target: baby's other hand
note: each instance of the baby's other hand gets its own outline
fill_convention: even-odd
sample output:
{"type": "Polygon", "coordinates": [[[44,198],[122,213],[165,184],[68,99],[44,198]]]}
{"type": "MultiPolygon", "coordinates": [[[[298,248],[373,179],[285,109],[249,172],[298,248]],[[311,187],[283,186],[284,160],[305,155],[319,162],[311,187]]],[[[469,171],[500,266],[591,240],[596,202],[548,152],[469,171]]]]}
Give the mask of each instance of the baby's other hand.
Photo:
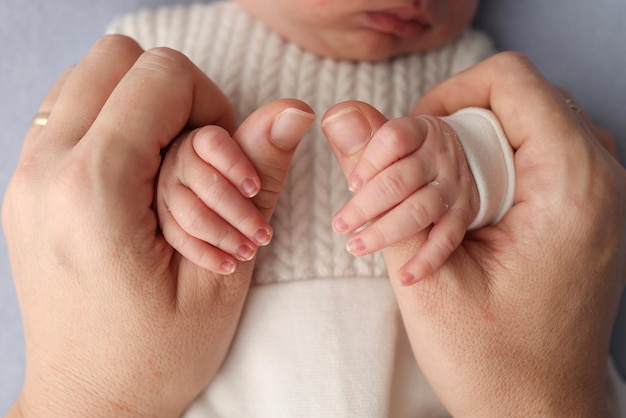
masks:
{"type": "Polygon", "coordinates": [[[419,249],[401,269],[398,277],[410,277],[414,280],[427,277],[437,271],[462,242],[466,231],[477,214],[479,206],[478,191],[461,146],[453,130],[439,118],[425,116],[400,118],[389,121],[369,105],[357,101],[337,105],[329,110],[322,121],[324,131],[343,169],[354,197],[333,217],[333,229],[342,234],[355,233],[348,239],[347,248],[350,253],[361,256],[392,246],[423,231],[428,235],[419,249]]]}
{"type": "Polygon", "coordinates": [[[199,266],[219,274],[231,274],[235,269],[238,261],[247,261],[253,259],[258,246],[267,245],[272,237],[272,228],[251,199],[261,190],[261,181],[254,167],[236,142],[227,131],[217,126],[207,126],[184,134],[174,141],[168,150],[160,172],[157,193],[157,208],[160,227],[168,243],[183,256],[199,266]]]}

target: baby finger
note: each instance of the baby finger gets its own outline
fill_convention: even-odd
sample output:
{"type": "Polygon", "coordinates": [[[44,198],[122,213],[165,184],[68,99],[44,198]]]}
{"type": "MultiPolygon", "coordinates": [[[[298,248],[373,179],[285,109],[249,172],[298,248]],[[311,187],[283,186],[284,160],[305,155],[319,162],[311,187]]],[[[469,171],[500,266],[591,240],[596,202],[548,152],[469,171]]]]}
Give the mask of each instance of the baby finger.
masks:
{"type": "Polygon", "coordinates": [[[418,191],[388,212],[370,226],[352,236],[348,241],[347,248],[350,253],[357,256],[366,255],[384,248],[416,234],[428,228],[439,219],[448,208],[442,197],[440,188],[433,184],[429,184],[418,191]]]}
{"type": "MultiPolygon", "coordinates": [[[[231,255],[242,261],[247,261],[254,257],[256,250],[256,245],[228,222],[204,203],[196,194],[183,185],[179,185],[169,194],[164,202],[167,206],[167,210],[171,215],[176,224],[188,235],[202,241],[231,255]]],[[[178,250],[175,244],[171,244],[178,250]]]]}

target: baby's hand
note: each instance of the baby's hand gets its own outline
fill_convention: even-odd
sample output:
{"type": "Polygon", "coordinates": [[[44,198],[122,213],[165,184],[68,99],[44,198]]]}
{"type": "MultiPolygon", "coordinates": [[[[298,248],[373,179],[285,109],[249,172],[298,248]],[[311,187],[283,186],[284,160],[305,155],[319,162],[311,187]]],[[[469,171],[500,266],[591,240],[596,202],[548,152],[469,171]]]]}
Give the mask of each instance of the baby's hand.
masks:
{"type": "Polygon", "coordinates": [[[428,229],[428,237],[418,251],[402,268],[416,278],[424,278],[437,271],[461,243],[468,227],[477,214],[479,206],[478,191],[461,146],[451,128],[440,119],[426,116],[401,118],[389,121],[369,106],[357,104],[338,111],[331,110],[323,120],[323,128],[347,176],[348,186],[355,196],[333,217],[333,227],[338,233],[347,234],[354,233],[348,241],[347,248],[350,253],[361,256],[383,249],[428,229]],[[362,140],[355,141],[357,132],[361,133],[362,140]]]}
{"type": "Polygon", "coordinates": [[[160,225],[164,235],[169,244],[186,258],[203,268],[221,274],[231,274],[235,269],[237,260],[247,261],[253,258],[258,246],[267,245],[272,237],[272,228],[251,200],[261,189],[261,181],[254,167],[236,142],[226,130],[216,126],[207,126],[183,135],[172,144],[167,153],[159,177],[157,195],[157,208],[160,225]]]}

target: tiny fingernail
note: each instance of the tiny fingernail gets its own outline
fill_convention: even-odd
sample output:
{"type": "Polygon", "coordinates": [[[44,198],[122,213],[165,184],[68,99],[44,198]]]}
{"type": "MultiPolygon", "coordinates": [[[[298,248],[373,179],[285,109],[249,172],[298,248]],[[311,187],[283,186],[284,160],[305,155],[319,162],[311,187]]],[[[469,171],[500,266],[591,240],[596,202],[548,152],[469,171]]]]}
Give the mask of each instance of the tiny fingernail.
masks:
{"type": "Polygon", "coordinates": [[[355,240],[350,240],[347,244],[347,249],[350,254],[358,256],[361,255],[365,255],[367,250],[367,248],[365,244],[362,239],[353,239],[355,240]]]}
{"type": "Polygon", "coordinates": [[[247,245],[242,245],[237,249],[236,253],[236,257],[241,261],[247,261],[251,260],[254,256],[255,254],[255,250],[249,246],[247,245]]]}
{"type": "Polygon", "coordinates": [[[260,246],[264,246],[267,245],[271,241],[272,235],[271,231],[269,231],[265,229],[260,229],[255,233],[254,238],[255,243],[260,246]]]}
{"type": "Polygon", "coordinates": [[[246,196],[250,198],[255,196],[259,192],[260,188],[260,182],[258,179],[252,178],[245,178],[241,184],[241,187],[246,196]]]}
{"type": "Polygon", "coordinates": [[[408,272],[404,272],[399,275],[399,279],[400,283],[404,286],[410,286],[416,282],[416,278],[412,273],[408,272]]]}
{"type": "Polygon", "coordinates": [[[322,122],[322,129],[330,141],[333,142],[339,151],[344,154],[351,154],[359,150],[370,138],[372,134],[372,129],[368,121],[360,110],[354,107],[348,107],[326,118],[322,122]]]}
{"type": "Polygon", "coordinates": [[[272,124],[270,131],[270,139],[279,147],[285,150],[289,151],[295,148],[304,134],[315,119],[315,115],[311,113],[294,108],[287,108],[276,116],[272,124]]]}
{"type": "Polygon", "coordinates": [[[236,265],[235,263],[229,260],[225,260],[227,261],[223,261],[220,265],[220,269],[222,274],[231,274],[235,271],[236,265]]]}
{"type": "Polygon", "coordinates": [[[359,191],[362,187],[363,185],[363,181],[360,176],[356,175],[351,175],[348,182],[348,187],[350,191],[354,193],[359,191]]]}
{"type": "Polygon", "coordinates": [[[345,221],[343,218],[340,217],[333,220],[332,225],[334,231],[341,234],[346,233],[349,231],[349,226],[345,221]]]}

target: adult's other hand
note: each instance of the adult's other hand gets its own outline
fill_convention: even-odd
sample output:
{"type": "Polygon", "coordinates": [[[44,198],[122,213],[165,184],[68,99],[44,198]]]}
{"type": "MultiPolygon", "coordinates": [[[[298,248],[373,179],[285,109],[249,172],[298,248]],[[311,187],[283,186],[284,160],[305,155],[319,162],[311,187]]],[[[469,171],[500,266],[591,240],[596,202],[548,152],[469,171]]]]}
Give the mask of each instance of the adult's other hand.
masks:
{"type": "MultiPolygon", "coordinates": [[[[420,250],[424,234],[385,249],[384,254],[416,359],[438,396],[454,416],[606,416],[605,376],[611,330],[625,281],[626,239],[626,172],[594,135],[595,129],[568,106],[559,91],[546,81],[527,58],[517,53],[502,53],[442,83],[425,95],[416,107],[414,114],[447,115],[469,106],[489,108],[498,116],[515,151],[516,187],[515,205],[498,224],[469,233],[444,266],[431,276],[409,287],[402,286],[400,282],[410,282],[399,268],[420,250]]],[[[337,154],[344,171],[348,176],[361,151],[352,156],[337,154]]],[[[372,109],[362,109],[374,130],[381,125],[381,117],[372,109]]],[[[341,111],[340,107],[332,110],[326,117],[341,111]]]]}
{"type": "MultiPolygon", "coordinates": [[[[297,101],[274,102],[253,115],[235,131],[234,111],[224,94],[182,54],[163,48],[144,51],[133,41],[120,35],[101,38],[75,68],[64,74],[44,100],[40,110],[51,114],[45,127],[32,126],[26,136],[19,164],[8,188],[3,205],[3,219],[17,291],[21,306],[27,347],[27,367],[23,389],[10,414],[30,416],[178,416],[210,380],[223,361],[235,331],[248,288],[253,262],[242,263],[233,275],[222,276],[202,270],[175,252],[159,232],[154,207],[155,184],[161,162],[161,152],[177,135],[209,124],[219,125],[238,138],[266,143],[275,117],[288,107],[310,108],[297,101]]],[[[277,173],[259,173],[261,178],[271,179],[254,198],[264,216],[270,217],[291,153],[276,147],[268,151],[276,161],[277,173]]],[[[299,138],[290,138],[294,149],[299,138]]],[[[299,136],[293,128],[286,134],[299,136]]]]}

